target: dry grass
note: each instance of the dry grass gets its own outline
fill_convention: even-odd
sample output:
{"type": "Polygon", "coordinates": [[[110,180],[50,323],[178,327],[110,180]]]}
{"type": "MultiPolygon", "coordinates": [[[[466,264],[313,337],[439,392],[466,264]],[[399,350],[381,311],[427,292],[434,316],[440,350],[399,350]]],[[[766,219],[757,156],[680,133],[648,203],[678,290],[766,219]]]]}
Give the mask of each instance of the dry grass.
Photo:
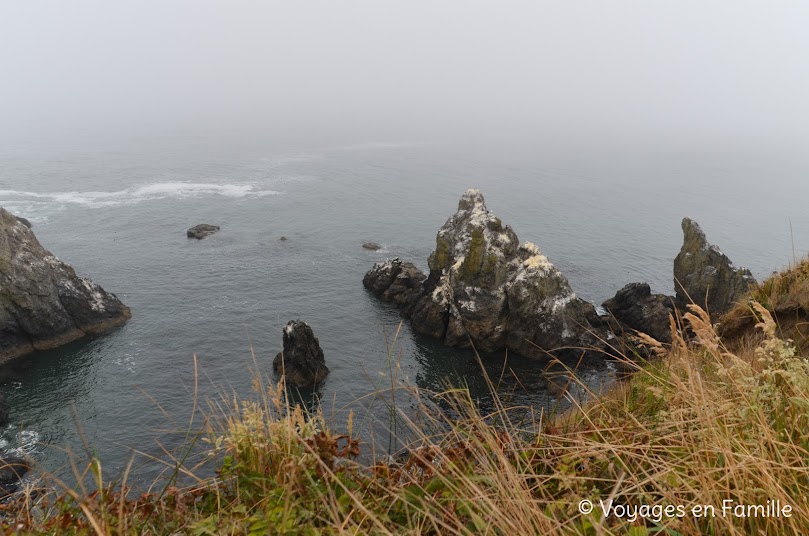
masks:
{"type": "Polygon", "coordinates": [[[54,494],[6,506],[7,520],[18,524],[20,533],[87,534],[502,534],[682,534],[804,534],[809,520],[809,364],[780,333],[767,308],[753,303],[761,342],[732,353],[724,346],[704,311],[695,307],[684,318],[696,340],[688,342],[676,333],[668,356],[645,366],[608,394],[560,416],[528,423],[512,422],[509,407],[482,416],[465,390],[411,394],[439,398],[452,407],[452,416],[426,408],[418,425],[399,415],[409,428],[424,431],[404,459],[358,463],[359,451],[370,448],[356,440],[351,417],[340,434],[328,427],[321,415],[309,415],[287,404],[282,387],[256,383],[260,397],[254,402],[232,401],[206,421],[205,437],[211,454],[222,460],[217,478],[186,489],[168,488],[163,492],[127,498],[122,483],[104,483],[97,459],[89,467],[88,478],[98,484],[93,492],[72,489],[55,498],[54,494]],[[725,501],[746,505],[790,505],[790,517],[739,517],[721,509],[725,501]],[[604,514],[601,503],[648,508],[637,516],[604,514]],[[713,515],[697,517],[692,508],[712,505],[713,515]],[[587,499],[596,506],[590,514],[582,514],[577,505],[587,499]]]}

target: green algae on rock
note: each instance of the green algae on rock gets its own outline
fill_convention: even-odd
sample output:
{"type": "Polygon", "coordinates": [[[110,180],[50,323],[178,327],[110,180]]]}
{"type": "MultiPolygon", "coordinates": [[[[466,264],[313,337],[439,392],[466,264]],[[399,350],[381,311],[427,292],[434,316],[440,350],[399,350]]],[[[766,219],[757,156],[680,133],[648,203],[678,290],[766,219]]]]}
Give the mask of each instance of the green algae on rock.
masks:
{"type": "Polygon", "coordinates": [[[426,276],[411,264],[395,259],[376,264],[364,277],[364,286],[383,299],[395,302],[415,331],[441,339],[447,346],[470,347],[486,352],[508,349],[524,356],[541,357],[550,352],[562,354],[600,348],[607,337],[606,329],[597,321],[594,306],[577,297],[564,277],[531,242],[521,244],[515,232],[487,209],[483,196],[477,189],[466,190],[459,203],[457,212],[438,231],[435,250],[428,259],[430,274],[426,276]]]}

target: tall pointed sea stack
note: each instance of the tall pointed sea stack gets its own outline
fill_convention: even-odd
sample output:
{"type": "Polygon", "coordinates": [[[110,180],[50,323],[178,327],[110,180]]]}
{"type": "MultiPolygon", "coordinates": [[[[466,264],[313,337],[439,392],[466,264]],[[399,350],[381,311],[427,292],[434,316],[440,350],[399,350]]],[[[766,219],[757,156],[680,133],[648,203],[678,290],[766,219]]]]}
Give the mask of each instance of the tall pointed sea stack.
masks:
{"type": "Polygon", "coordinates": [[[0,362],[36,350],[56,347],[89,334],[102,333],[122,324],[131,317],[130,309],[122,304],[114,294],[109,293],[88,279],[77,276],[74,269],[54,256],[42,247],[29,227],[4,209],[0,207],[0,362]]]}
{"type": "Polygon", "coordinates": [[[724,313],[735,303],[741,299],[756,282],[750,271],[745,268],[735,268],[730,260],[717,246],[709,244],[703,231],[696,222],[688,218],[684,218],[682,224],[684,243],[674,262],[674,281],[678,306],[682,308],[692,302],[708,310],[714,316],[724,313]]]}
{"type": "Polygon", "coordinates": [[[486,353],[508,349],[521,355],[535,357],[545,356],[547,351],[563,354],[601,347],[600,340],[606,340],[606,330],[590,324],[596,318],[595,307],[574,295],[567,280],[534,245],[528,242],[521,244],[513,230],[486,208],[484,198],[478,190],[468,190],[461,198],[457,211],[438,231],[435,250],[428,259],[430,273],[427,277],[413,265],[395,259],[376,264],[363,280],[365,287],[387,301],[393,301],[411,321],[414,330],[441,339],[447,346],[474,347],[486,353]]]}

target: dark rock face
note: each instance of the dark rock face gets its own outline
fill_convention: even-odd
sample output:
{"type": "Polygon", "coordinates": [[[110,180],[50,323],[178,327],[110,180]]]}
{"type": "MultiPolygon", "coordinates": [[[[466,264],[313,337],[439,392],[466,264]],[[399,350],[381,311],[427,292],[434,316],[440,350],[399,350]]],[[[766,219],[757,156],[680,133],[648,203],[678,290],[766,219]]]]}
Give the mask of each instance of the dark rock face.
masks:
{"type": "Polygon", "coordinates": [[[219,226],[208,224],[199,224],[187,230],[187,237],[196,239],[200,240],[206,237],[215,233],[220,230],[219,226]]]}
{"type": "Polygon", "coordinates": [[[274,371],[285,378],[288,385],[299,388],[312,386],[322,381],[329,374],[329,370],[326,366],[323,352],[319,345],[319,341],[308,324],[300,320],[288,322],[283,329],[283,351],[278,353],[273,362],[274,371]]]}
{"type": "Polygon", "coordinates": [[[87,335],[101,333],[123,324],[132,316],[129,308],[122,304],[114,294],[109,293],[88,279],[77,276],[73,268],[61,261],[41,246],[32,231],[7,211],[0,207],[0,361],[41,349],[53,348],[87,335]]]}
{"type": "Polygon", "coordinates": [[[32,226],[31,222],[27,219],[23,217],[17,216],[15,216],[16,219],[30,229],[32,226]]]}
{"type": "Polygon", "coordinates": [[[566,278],[530,243],[520,243],[514,231],[486,208],[482,194],[477,190],[468,190],[460,200],[457,211],[438,232],[435,250],[428,259],[430,273],[427,277],[411,264],[395,259],[376,264],[365,276],[363,284],[377,296],[396,303],[416,331],[442,340],[448,346],[473,347],[485,352],[499,351],[507,348],[521,355],[532,357],[546,356],[545,350],[563,354],[581,348],[596,349],[606,337],[606,329],[590,323],[597,316],[592,305],[578,298],[572,291],[566,278]]]}
{"type": "Polygon", "coordinates": [[[603,307],[608,310],[613,317],[626,326],[632,329],[646,334],[661,342],[671,343],[671,334],[669,320],[669,315],[674,314],[674,297],[657,294],[652,294],[649,285],[645,283],[631,283],[618,291],[614,297],[604,302],[603,307]]]}
{"type": "Polygon", "coordinates": [[[678,307],[683,307],[692,302],[704,308],[714,316],[724,313],[746,293],[755,281],[750,271],[745,268],[734,268],[729,258],[722,253],[719,248],[708,243],[704,233],[696,222],[684,217],[682,224],[684,243],[674,262],[674,280],[678,307]]]}
{"type": "Polygon", "coordinates": [[[5,456],[0,459],[0,499],[5,498],[17,491],[17,484],[24,476],[31,469],[25,459],[13,456],[5,456]]]}
{"type": "Polygon", "coordinates": [[[364,242],[362,245],[363,248],[374,251],[381,249],[380,245],[374,242],[364,242]]]}
{"type": "Polygon", "coordinates": [[[0,426],[7,424],[9,420],[9,411],[10,409],[6,398],[4,394],[0,392],[0,426]]]}

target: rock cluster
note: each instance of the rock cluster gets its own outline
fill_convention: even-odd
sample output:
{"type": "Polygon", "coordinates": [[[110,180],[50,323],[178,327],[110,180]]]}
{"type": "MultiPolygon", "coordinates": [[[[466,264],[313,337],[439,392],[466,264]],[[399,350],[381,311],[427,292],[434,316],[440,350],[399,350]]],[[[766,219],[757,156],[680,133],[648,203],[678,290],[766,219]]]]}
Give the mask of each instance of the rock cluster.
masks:
{"type": "Polygon", "coordinates": [[[77,275],[72,267],[63,262],[42,247],[29,227],[4,209],[0,208],[0,361],[41,349],[53,348],[89,334],[101,333],[123,324],[131,317],[130,310],[116,297],[88,279],[77,275]]]}
{"type": "Polygon", "coordinates": [[[682,248],[674,261],[674,282],[676,293],[674,297],[651,293],[649,285],[644,283],[632,283],[619,290],[615,297],[602,304],[614,318],[625,328],[644,333],[664,343],[671,342],[671,330],[669,316],[677,311],[685,312],[689,303],[695,303],[707,311],[715,318],[726,312],[746,294],[755,280],[747,268],[735,268],[729,258],[722,253],[717,246],[708,243],[704,233],[697,223],[685,217],[682,222],[684,237],[682,248]]]}
{"type": "Polygon", "coordinates": [[[363,279],[364,286],[384,300],[394,302],[411,323],[415,331],[440,339],[448,346],[473,347],[480,351],[491,352],[508,349],[524,356],[539,357],[551,352],[562,354],[599,349],[608,334],[598,321],[593,305],[577,297],[566,279],[532,243],[520,243],[514,231],[487,209],[483,196],[478,190],[467,190],[459,202],[457,211],[438,231],[436,246],[428,261],[430,272],[427,276],[412,264],[395,259],[376,264],[363,279]]]}
{"type": "Polygon", "coordinates": [[[724,313],[743,297],[756,282],[750,271],[745,268],[735,268],[730,260],[717,246],[709,244],[704,233],[697,223],[688,218],[684,218],[682,224],[684,243],[674,262],[674,279],[677,303],[681,307],[693,302],[703,308],[714,316],[724,313]]]}
{"type": "Polygon", "coordinates": [[[187,230],[187,237],[196,239],[200,240],[219,231],[220,227],[216,225],[206,224],[199,224],[187,230]]]}
{"type": "Polygon", "coordinates": [[[325,363],[324,354],[312,329],[306,322],[299,320],[287,322],[283,329],[283,350],[277,354],[273,362],[274,371],[285,378],[287,385],[299,388],[312,386],[322,381],[330,373],[325,363]]]}

